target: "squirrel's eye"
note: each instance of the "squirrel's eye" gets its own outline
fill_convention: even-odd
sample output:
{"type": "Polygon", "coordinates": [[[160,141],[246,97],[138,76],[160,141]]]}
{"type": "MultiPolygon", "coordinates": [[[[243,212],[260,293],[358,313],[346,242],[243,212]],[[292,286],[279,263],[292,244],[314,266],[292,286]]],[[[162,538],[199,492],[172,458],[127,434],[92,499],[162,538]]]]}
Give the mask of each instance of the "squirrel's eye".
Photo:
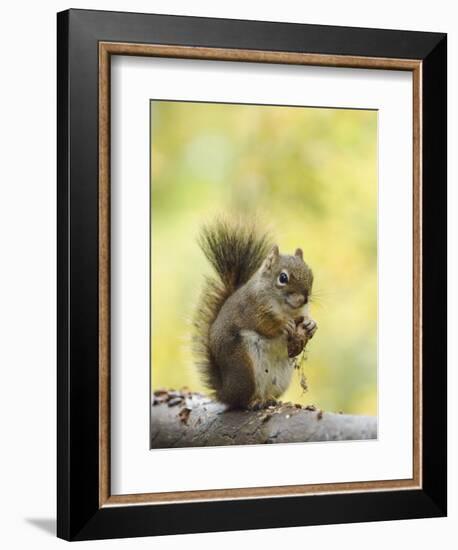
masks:
{"type": "Polygon", "coordinates": [[[278,283],[281,285],[285,285],[287,284],[289,280],[288,275],[285,271],[281,272],[278,278],[278,283]]]}

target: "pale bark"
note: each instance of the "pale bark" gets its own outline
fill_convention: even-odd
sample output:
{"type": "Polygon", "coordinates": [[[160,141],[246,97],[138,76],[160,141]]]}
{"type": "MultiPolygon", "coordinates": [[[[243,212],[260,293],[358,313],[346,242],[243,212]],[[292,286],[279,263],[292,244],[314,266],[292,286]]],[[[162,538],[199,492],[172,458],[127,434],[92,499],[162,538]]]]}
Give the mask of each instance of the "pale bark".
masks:
{"type": "Polygon", "coordinates": [[[377,438],[377,417],[351,415],[321,411],[312,407],[302,407],[289,403],[285,403],[257,411],[237,410],[228,411],[225,406],[199,394],[188,392],[163,391],[155,393],[151,410],[151,448],[194,447],[231,445],[304,442],[313,441],[360,440],[377,438]]]}

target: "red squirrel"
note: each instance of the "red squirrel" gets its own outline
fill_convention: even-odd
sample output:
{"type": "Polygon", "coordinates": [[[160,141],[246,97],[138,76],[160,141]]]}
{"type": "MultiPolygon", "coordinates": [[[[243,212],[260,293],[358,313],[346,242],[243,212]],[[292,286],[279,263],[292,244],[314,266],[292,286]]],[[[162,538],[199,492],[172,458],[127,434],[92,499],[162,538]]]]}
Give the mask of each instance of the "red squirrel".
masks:
{"type": "Polygon", "coordinates": [[[197,365],[205,383],[215,398],[233,408],[258,408],[273,404],[286,390],[290,383],[295,364],[294,356],[298,355],[317,331],[317,324],[309,315],[308,311],[313,282],[313,272],[304,261],[302,250],[298,247],[293,255],[280,254],[278,246],[270,244],[267,236],[259,234],[254,227],[234,224],[219,220],[203,229],[199,241],[200,247],[214,269],[217,277],[207,279],[194,321],[194,347],[197,357],[197,365]]]}

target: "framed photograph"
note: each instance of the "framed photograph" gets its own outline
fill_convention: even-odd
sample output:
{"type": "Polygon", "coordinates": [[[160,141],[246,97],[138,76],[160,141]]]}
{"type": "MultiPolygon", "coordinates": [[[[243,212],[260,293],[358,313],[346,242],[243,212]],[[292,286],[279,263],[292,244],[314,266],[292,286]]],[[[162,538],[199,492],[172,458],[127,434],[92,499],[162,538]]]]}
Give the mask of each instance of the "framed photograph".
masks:
{"type": "Polygon", "coordinates": [[[446,508],[446,34],[79,10],[58,13],[58,537],[77,540],[445,516],[446,508]]]}

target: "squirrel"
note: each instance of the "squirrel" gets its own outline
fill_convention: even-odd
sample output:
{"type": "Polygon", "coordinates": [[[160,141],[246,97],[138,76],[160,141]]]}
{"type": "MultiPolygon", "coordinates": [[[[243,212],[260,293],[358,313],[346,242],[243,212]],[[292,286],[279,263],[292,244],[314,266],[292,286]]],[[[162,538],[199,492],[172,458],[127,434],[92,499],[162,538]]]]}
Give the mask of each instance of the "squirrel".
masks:
{"type": "Polygon", "coordinates": [[[244,226],[217,219],[212,225],[204,227],[199,237],[199,245],[218,276],[207,278],[202,296],[195,315],[193,341],[199,370],[206,385],[216,399],[232,408],[261,408],[273,404],[288,388],[295,365],[295,358],[317,331],[317,324],[309,315],[308,311],[313,282],[313,272],[304,261],[302,250],[298,247],[293,255],[280,254],[278,246],[271,244],[268,236],[259,234],[255,226],[244,226]]]}

